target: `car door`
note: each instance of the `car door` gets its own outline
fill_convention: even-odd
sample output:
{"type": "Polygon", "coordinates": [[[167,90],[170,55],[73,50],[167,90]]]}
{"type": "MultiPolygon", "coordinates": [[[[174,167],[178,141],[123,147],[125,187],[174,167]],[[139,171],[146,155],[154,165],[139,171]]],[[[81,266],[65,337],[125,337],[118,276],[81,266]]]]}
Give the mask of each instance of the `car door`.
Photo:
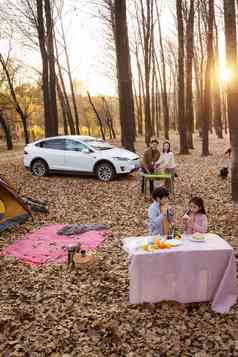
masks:
{"type": "Polygon", "coordinates": [[[61,138],[53,138],[55,139],[44,140],[37,144],[36,143],[37,149],[37,154],[39,157],[44,159],[47,163],[51,171],[52,170],[64,170],[65,164],[65,139],[61,138]]]}
{"type": "Polygon", "coordinates": [[[66,169],[70,171],[89,172],[93,172],[94,163],[96,159],[95,154],[92,150],[88,148],[88,146],[78,141],[70,139],[66,139],[65,144],[65,165],[66,169]]]}

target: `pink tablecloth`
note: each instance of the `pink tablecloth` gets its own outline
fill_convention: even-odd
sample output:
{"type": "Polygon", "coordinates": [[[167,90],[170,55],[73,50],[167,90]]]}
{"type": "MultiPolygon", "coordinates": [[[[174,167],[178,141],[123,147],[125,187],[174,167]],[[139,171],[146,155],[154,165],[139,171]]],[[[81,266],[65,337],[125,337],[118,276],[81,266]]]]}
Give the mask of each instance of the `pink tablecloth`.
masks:
{"type": "Polygon", "coordinates": [[[208,234],[205,242],[192,242],[187,237],[183,237],[182,241],[182,245],[169,249],[162,250],[154,253],[139,251],[134,252],[130,258],[129,271],[130,289],[129,293],[130,303],[137,304],[146,302],[153,303],[165,300],[170,300],[185,303],[208,301],[211,302],[212,309],[216,312],[223,313],[228,312],[231,306],[236,303],[238,292],[237,286],[236,267],[233,249],[228,243],[218,236],[208,234]]]}

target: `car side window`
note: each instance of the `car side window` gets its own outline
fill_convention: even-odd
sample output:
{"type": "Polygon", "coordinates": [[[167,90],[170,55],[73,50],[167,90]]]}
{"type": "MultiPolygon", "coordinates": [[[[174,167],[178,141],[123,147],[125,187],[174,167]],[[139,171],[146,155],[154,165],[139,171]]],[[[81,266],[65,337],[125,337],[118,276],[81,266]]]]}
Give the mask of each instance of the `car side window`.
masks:
{"type": "Polygon", "coordinates": [[[85,150],[89,150],[87,146],[84,144],[74,140],[71,140],[67,139],[66,142],[66,150],[69,151],[75,151],[82,152],[85,148],[85,150]]]}
{"type": "Polygon", "coordinates": [[[64,150],[65,150],[65,139],[51,139],[49,140],[41,141],[41,142],[36,144],[36,146],[46,149],[64,150]]]}

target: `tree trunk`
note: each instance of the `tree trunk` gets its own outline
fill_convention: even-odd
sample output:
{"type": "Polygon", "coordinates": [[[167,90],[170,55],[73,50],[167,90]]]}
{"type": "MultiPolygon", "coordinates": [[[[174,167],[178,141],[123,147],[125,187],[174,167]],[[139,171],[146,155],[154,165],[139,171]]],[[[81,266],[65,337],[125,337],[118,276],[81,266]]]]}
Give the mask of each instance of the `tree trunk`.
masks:
{"type": "Polygon", "coordinates": [[[188,148],[187,137],[187,130],[185,118],[184,93],[184,28],[183,23],[182,4],[182,0],[176,0],[176,7],[178,27],[178,122],[179,126],[180,144],[180,154],[189,154],[188,148]]]}
{"type": "Polygon", "coordinates": [[[197,92],[198,96],[197,101],[198,101],[197,106],[197,114],[196,129],[199,130],[199,137],[202,137],[202,133],[203,113],[203,109],[204,87],[204,58],[205,56],[203,42],[203,36],[201,27],[203,16],[201,7],[202,3],[198,0],[198,12],[197,25],[198,31],[199,47],[197,51],[197,55],[194,64],[196,78],[197,88],[197,92]]]}
{"type": "Polygon", "coordinates": [[[199,63],[197,62],[199,61],[197,52],[195,54],[193,59],[194,67],[195,80],[196,90],[196,123],[195,127],[197,130],[201,128],[201,118],[202,118],[201,114],[202,106],[201,108],[202,100],[202,90],[200,87],[201,82],[200,79],[199,63]]]}
{"type": "Polygon", "coordinates": [[[1,125],[3,130],[5,134],[7,147],[8,150],[12,150],[13,149],[13,145],[11,133],[10,129],[4,117],[4,115],[1,109],[0,111],[0,125],[1,125]]]}
{"type": "Polygon", "coordinates": [[[160,110],[160,105],[159,88],[158,79],[156,75],[156,79],[155,96],[155,130],[156,136],[158,139],[159,135],[159,126],[160,110]]]}
{"type": "Polygon", "coordinates": [[[232,73],[228,86],[227,91],[228,115],[229,126],[230,132],[230,136],[232,155],[232,199],[235,205],[238,206],[238,122],[237,118],[238,108],[238,81],[237,48],[236,19],[235,0],[223,0],[224,8],[225,31],[226,49],[226,59],[227,65],[230,69],[232,73]]]}
{"type": "MultiPolygon", "coordinates": [[[[137,8],[136,14],[138,29],[139,37],[142,49],[143,57],[143,64],[144,68],[143,75],[140,69],[141,78],[143,78],[142,82],[143,96],[143,101],[145,132],[145,142],[148,147],[149,145],[151,136],[152,136],[151,110],[151,99],[150,86],[151,76],[152,54],[152,44],[154,27],[153,18],[153,9],[154,1],[145,1],[141,0],[137,2],[140,4],[140,15],[137,8]]],[[[139,60],[137,55],[137,62],[141,61],[139,60]]]]}
{"type": "Polygon", "coordinates": [[[37,24],[38,38],[41,56],[42,62],[42,83],[43,97],[44,107],[45,135],[46,137],[51,136],[51,131],[52,133],[51,126],[50,96],[49,89],[49,77],[48,58],[46,46],[46,38],[44,21],[43,6],[43,0],[38,0],[37,3],[37,24]]]}
{"type": "Polygon", "coordinates": [[[56,94],[56,80],[55,65],[54,46],[53,29],[54,27],[52,11],[50,0],[45,0],[45,7],[46,29],[46,35],[47,55],[49,71],[49,82],[48,87],[49,91],[50,113],[50,121],[48,124],[48,130],[47,136],[54,136],[58,135],[58,118],[57,103],[56,99],[57,95],[56,94]]]}
{"type": "Polygon", "coordinates": [[[62,21],[62,18],[61,21],[61,25],[62,35],[64,47],[65,55],[66,59],[67,69],[70,85],[71,92],[73,105],[75,117],[76,128],[76,132],[79,136],[80,132],[80,128],[79,117],[78,112],[76,99],[72,76],[71,71],[70,65],[69,58],[66,41],[64,29],[62,21]]]}
{"type": "Polygon", "coordinates": [[[221,93],[219,79],[218,72],[219,74],[219,59],[218,38],[218,32],[216,23],[215,22],[216,37],[215,46],[214,67],[213,85],[214,97],[214,122],[215,130],[217,137],[222,139],[223,138],[222,127],[222,119],[221,98],[221,93]]]}
{"type": "Polygon", "coordinates": [[[157,2],[156,1],[156,6],[158,21],[159,35],[160,51],[162,66],[162,96],[163,108],[164,128],[164,135],[166,140],[169,140],[169,123],[170,125],[169,110],[167,94],[167,88],[166,71],[166,67],[164,54],[164,50],[162,38],[161,27],[159,14],[157,2]]]}
{"type": "Polygon", "coordinates": [[[226,88],[223,88],[222,95],[222,118],[224,127],[224,131],[227,136],[228,131],[228,127],[227,110],[227,97],[226,88]]]}
{"type": "Polygon", "coordinates": [[[155,105],[156,97],[155,93],[156,87],[155,89],[156,83],[156,69],[155,56],[154,37],[153,35],[152,54],[152,72],[151,91],[151,118],[152,134],[154,137],[155,133],[155,115],[156,117],[155,109],[156,109],[155,105]]]}
{"type": "Polygon", "coordinates": [[[103,99],[106,109],[106,114],[108,118],[111,132],[112,132],[112,135],[113,139],[116,139],[116,134],[113,123],[113,119],[108,103],[105,97],[103,97],[103,99]]]}
{"type": "Polygon", "coordinates": [[[143,5],[143,4],[142,0],[140,0],[141,4],[142,13],[143,21],[144,45],[144,62],[145,84],[145,141],[148,147],[149,145],[152,134],[151,112],[150,103],[150,87],[151,67],[151,56],[150,51],[151,45],[150,47],[151,37],[151,12],[150,8],[151,6],[151,2],[147,1],[146,3],[147,13],[146,20],[145,17],[143,5]]]}
{"type": "Polygon", "coordinates": [[[56,79],[58,95],[61,106],[62,114],[63,118],[64,134],[67,135],[68,135],[68,127],[67,114],[67,110],[64,96],[61,88],[59,82],[58,78],[56,79]]]}
{"type": "Polygon", "coordinates": [[[135,151],[134,143],[135,139],[135,122],[134,107],[132,85],[131,67],[127,23],[126,4],[126,0],[117,0],[115,3],[115,42],[117,62],[118,83],[119,101],[120,114],[121,132],[121,141],[123,146],[129,150],[135,151]]]}
{"type": "Polygon", "coordinates": [[[4,72],[6,76],[10,91],[11,95],[14,105],[16,111],[19,115],[21,119],[23,127],[24,132],[25,144],[28,144],[29,142],[29,136],[27,128],[27,114],[24,112],[23,111],[17,99],[15,91],[11,77],[8,69],[7,64],[4,59],[1,53],[0,55],[0,61],[4,72]]]}
{"type": "Polygon", "coordinates": [[[141,115],[140,109],[139,96],[137,95],[135,83],[133,78],[132,84],[133,82],[133,95],[136,109],[135,111],[135,115],[137,126],[137,131],[139,131],[139,128],[141,120],[140,113],[141,115]]]}
{"type": "Polygon", "coordinates": [[[203,131],[202,136],[203,134],[202,147],[202,155],[205,156],[209,155],[209,123],[211,119],[212,115],[211,104],[211,81],[213,53],[213,32],[214,10],[214,0],[209,0],[208,4],[209,8],[208,12],[208,23],[207,46],[207,61],[205,75],[205,83],[203,103],[203,131]]]}
{"type": "Polygon", "coordinates": [[[188,126],[188,147],[193,150],[193,142],[194,120],[193,102],[192,87],[192,68],[194,49],[194,0],[190,0],[190,7],[189,16],[186,27],[186,97],[185,116],[185,120],[188,126]]]}
{"type": "Polygon", "coordinates": [[[141,82],[141,78],[139,75],[139,81],[138,88],[139,86],[138,93],[139,113],[138,130],[138,134],[142,136],[143,134],[143,103],[142,99],[141,82]]]}
{"type": "Polygon", "coordinates": [[[139,107],[140,115],[138,125],[138,134],[142,136],[143,134],[143,99],[145,98],[145,94],[143,78],[140,61],[139,58],[137,44],[136,46],[136,59],[138,72],[138,76],[139,80],[138,87],[139,103],[139,107]]]}
{"type": "Polygon", "coordinates": [[[96,115],[99,125],[101,133],[102,139],[105,140],[105,134],[104,132],[101,118],[92,100],[89,92],[87,92],[88,98],[93,110],[96,115]]]}
{"type": "Polygon", "coordinates": [[[76,134],[73,117],[69,101],[68,96],[66,89],[64,80],[61,68],[58,58],[59,58],[58,47],[57,48],[56,38],[55,40],[56,60],[57,67],[58,69],[59,79],[57,84],[57,88],[59,87],[61,90],[65,107],[66,117],[67,115],[67,120],[70,130],[71,135],[75,135],[76,134]]]}

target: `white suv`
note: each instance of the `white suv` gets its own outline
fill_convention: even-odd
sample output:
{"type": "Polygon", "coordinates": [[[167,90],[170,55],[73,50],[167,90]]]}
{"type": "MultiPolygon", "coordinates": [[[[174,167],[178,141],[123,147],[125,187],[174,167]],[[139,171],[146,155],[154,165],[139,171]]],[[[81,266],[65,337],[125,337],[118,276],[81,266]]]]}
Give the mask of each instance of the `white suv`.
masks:
{"type": "Polygon", "coordinates": [[[139,155],[124,149],[114,147],[110,144],[97,138],[86,136],[69,135],[67,136],[60,136],[43,139],[27,145],[24,149],[24,166],[30,169],[33,174],[37,176],[42,176],[47,175],[51,172],[64,172],[86,174],[95,174],[99,180],[108,181],[113,179],[116,174],[128,174],[139,168],[139,155]]]}

